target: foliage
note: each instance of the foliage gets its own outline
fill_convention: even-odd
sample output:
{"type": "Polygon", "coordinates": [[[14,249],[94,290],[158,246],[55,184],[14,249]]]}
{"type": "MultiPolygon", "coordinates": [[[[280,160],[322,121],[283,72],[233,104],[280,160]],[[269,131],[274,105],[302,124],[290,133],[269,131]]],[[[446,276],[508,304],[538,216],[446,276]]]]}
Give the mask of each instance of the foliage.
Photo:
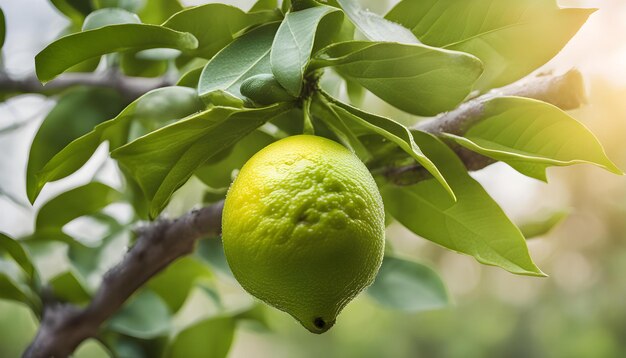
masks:
{"type": "MultiPolygon", "coordinates": [[[[46,185],[77,172],[105,141],[111,156],[119,165],[124,187],[115,189],[96,181],[60,194],[41,206],[32,235],[16,239],[0,233],[0,297],[24,303],[40,317],[42,287],[47,284],[58,298],[79,304],[89,300],[101,279],[102,255],[114,246],[121,255],[125,245],[112,244],[142,219],[158,217],[193,176],[201,180],[207,202],[222,199],[233,176],[249,157],[269,142],[305,131],[336,140],[352,150],[375,174],[391,219],[428,240],[516,274],[542,276],[529,254],[523,234],[472,177],[448,145],[453,144],[505,163],[528,176],[546,181],[546,167],[590,163],[620,174],[592,133],[568,114],[551,105],[535,100],[511,97],[490,99],[472,125],[461,132],[428,134],[389,118],[357,108],[365,94],[372,95],[414,116],[432,116],[456,108],[474,96],[526,76],[558,53],[594,10],[586,9],[559,9],[554,0],[520,0],[515,2],[432,0],[403,0],[384,17],[362,8],[356,0],[323,1],[257,1],[248,12],[222,3],[183,8],[177,0],[102,0],[96,1],[50,0],[75,29],[45,47],[35,58],[37,76],[43,83],[88,63],[104,61],[108,71],[120,68],[124,74],[146,77],[175,74],[179,85],[152,90],[129,104],[114,90],[78,87],[56,94],[57,103],[44,120],[32,144],[27,169],[27,195],[33,203],[46,185]],[[107,228],[102,236],[90,244],[65,232],[64,226],[78,219],[88,218],[107,228]],[[42,269],[41,245],[62,245],[68,268],[49,277],[42,269]],[[400,186],[387,179],[385,168],[416,165],[426,172],[410,186],[400,186]],[[122,222],[106,214],[106,206],[119,202],[133,205],[132,219],[122,222]],[[324,80],[347,87],[348,97],[320,88],[324,80]]],[[[204,241],[196,254],[175,263],[148,282],[102,329],[102,341],[116,357],[132,351],[145,356],[224,357],[228,352],[237,324],[248,319],[265,324],[256,304],[248,300],[236,307],[222,301],[219,285],[237,286],[225,272],[219,244],[204,241]],[[187,318],[183,310],[196,299],[213,308],[194,321],[187,318]]],[[[445,287],[435,271],[419,263],[392,255],[387,255],[379,275],[367,294],[385,307],[411,312],[440,308],[450,303],[445,287]]],[[[548,218],[524,229],[527,237],[540,235],[561,219],[548,218]]],[[[0,11],[0,46],[5,39],[4,15],[0,11]]],[[[95,71],[91,64],[81,70],[95,71]]]]}

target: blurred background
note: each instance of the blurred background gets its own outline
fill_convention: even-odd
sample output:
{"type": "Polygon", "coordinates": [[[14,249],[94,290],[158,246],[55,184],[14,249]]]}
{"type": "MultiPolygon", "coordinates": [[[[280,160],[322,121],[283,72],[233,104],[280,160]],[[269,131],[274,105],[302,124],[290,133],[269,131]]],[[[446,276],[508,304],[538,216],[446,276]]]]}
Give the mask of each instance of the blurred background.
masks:
{"type": "MultiPolygon", "coordinates": [[[[480,265],[471,258],[450,252],[418,237],[396,223],[388,229],[388,236],[397,252],[433,266],[443,276],[455,305],[445,309],[412,315],[385,310],[361,296],[343,312],[337,325],[323,336],[311,335],[285,314],[269,309],[269,323],[274,332],[262,332],[245,326],[237,331],[231,357],[626,357],[626,179],[589,166],[548,169],[549,184],[524,177],[504,164],[496,164],[473,174],[501,205],[515,222],[524,222],[546,211],[569,210],[570,216],[549,234],[529,241],[531,255],[541,269],[550,276],[544,279],[515,276],[499,269],[480,265]]],[[[564,72],[575,67],[584,74],[589,104],[570,113],[590,128],[603,144],[610,158],[624,170],[626,165],[626,2],[622,0],[561,0],[559,5],[599,8],[565,49],[540,71],[564,72]]],[[[114,187],[120,184],[111,173],[113,167],[106,157],[106,148],[101,148],[93,159],[74,176],[46,187],[34,208],[28,205],[25,193],[25,171],[30,143],[39,125],[55,102],[42,96],[30,95],[17,97],[0,104],[0,231],[16,236],[27,234],[33,230],[33,219],[39,205],[60,191],[90,181],[95,176],[114,187]]],[[[3,50],[3,63],[10,75],[17,76],[33,73],[34,55],[58,35],[67,23],[46,0],[0,0],[0,5],[7,19],[7,40],[3,50]]],[[[0,357],[17,357],[36,332],[36,322],[27,309],[16,304],[0,300],[0,357]]],[[[395,1],[371,0],[362,2],[375,12],[385,13],[395,1]]],[[[220,1],[248,9],[253,1],[220,1]]],[[[187,5],[206,3],[211,1],[181,1],[187,5]]]]}

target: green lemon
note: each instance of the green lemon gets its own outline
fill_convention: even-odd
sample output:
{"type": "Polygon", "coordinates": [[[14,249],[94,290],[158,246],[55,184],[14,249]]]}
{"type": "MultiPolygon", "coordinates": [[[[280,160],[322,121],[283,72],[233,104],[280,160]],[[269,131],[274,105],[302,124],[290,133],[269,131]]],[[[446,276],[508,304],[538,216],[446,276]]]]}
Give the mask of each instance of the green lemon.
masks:
{"type": "Polygon", "coordinates": [[[286,138],[269,145],[253,156],[243,167],[228,192],[223,213],[222,236],[226,258],[237,280],[251,294],[271,305],[290,314],[311,332],[322,333],[332,327],[338,314],[357,294],[372,283],[381,264],[384,250],[384,210],[382,200],[374,180],[364,164],[346,148],[328,139],[309,135],[300,135],[286,138]]]}

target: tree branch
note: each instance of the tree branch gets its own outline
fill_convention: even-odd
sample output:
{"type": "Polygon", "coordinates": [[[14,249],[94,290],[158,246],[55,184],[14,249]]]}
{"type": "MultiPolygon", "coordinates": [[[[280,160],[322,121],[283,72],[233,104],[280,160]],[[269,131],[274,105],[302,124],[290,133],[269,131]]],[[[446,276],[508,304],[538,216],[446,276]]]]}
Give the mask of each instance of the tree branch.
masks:
{"type": "MultiPolygon", "coordinates": [[[[28,358],[67,357],[86,339],[97,335],[101,325],[121,308],[126,300],[152,277],[177,259],[192,252],[197,241],[203,237],[220,235],[221,229],[221,215],[223,201],[191,212],[175,220],[160,220],[139,231],[136,243],[119,264],[110,270],[104,277],[101,285],[90,304],[83,308],[70,304],[53,301],[46,302],[39,331],[24,355],[28,358]]],[[[454,110],[417,125],[414,129],[426,131],[435,134],[443,132],[461,134],[481,117],[485,101],[498,96],[521,96],[543,100],[565,109],[573,109],[585,102],[582,78],[578,71],[573,70],[559,76],[547,75],[535,76],[491,92],[471,100],[454,110]]],[[[154,81],[148,82],[122,77],[110,81],[95,74],[77,75],[56,79],[46,87],[66,88],[78,84],[108,87],[120,90],[128,97],[138,97],[144,92],[159,86],[159,82],[154,81]]],[[[429,176],[419,165],[400,168],[394,168],[385,173],[389,179],[399,184],[409,184],[429,176]]],[[[494,161],[458,147],[453,147],[470,170],[478,170],[494,161]]],[[[42,92],[42,86],[32,80],[17,81],[0,79],[0,90],[8,85],[29,92],[42,92]]]]}
{"type": "Polygon", "coordinates": [[[152,277],[177,259],[193,252],[196,242],[202,238],[219,235],[221,231],[221,218],[223,201],[200,209],[192,211],[175,220],[160,220],[140,230],[136,243],[119,264],[106,273],[99,288],[89,305],[83,308],[70,304],[51,301],[45,305],[42,319],[37,335],[24,354],[28,358],[68,357],[85,339],[97,336],[100,325],[118,311],[134,292],[142,286],[152,277]]]}
{"type": "MultiPolygon", "coordinates": [[[[547,73],[531,76],[501,88],[495,89],[485,94],[464,103],[457,108],[449,112],[444,113],[418,124],[410,129],[424,131],[433,134],[447,133],[461,135],[482,117],[485,104],[490,100],[497,97],[510,96],[526,97],[543,101],[554,105],[564,110],[575,109],[586,103],[586,99],[582,75],[578,70],[574,69],[560,75],[554,75],[547,73]]],[[[384,175],[393,183],[400,185],[410,185],[431,176],[422,166],[416,164],[411,166],[388,168],[384,171],[384,175]]],[[[448,145],[453,149],[470,171],[476,171],[494,163],[496,161],[471,151],[447,140],[448,145]]]]}
{"type": "Polygon", "coordinates": [[[23,78],[13,78],[4,72],[0,72],[0,93],[16,94],[27,93],[36,93],[48,95],[76,86],[85,86],[105,88],[109,88],[118,92],[127,102],[131,102],[147,92],[154,89],[175,84],[172,80],[166,77],[153,78],[133,77],[124,76],[117,71],[105,71],[98,73],[67,73],[60,76],[43,86],[39,80],[34,74],[23,78]]]}

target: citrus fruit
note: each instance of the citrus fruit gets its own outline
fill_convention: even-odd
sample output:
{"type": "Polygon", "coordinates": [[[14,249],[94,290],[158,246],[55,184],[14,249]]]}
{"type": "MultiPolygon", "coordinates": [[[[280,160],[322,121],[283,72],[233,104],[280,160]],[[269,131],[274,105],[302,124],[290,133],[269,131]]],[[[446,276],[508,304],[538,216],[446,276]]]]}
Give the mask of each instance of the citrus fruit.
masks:
{"type": "Polygon", "coordinates": [[[222,237],[226,258],[236,278],[245,290],[269,304],[290,314],[311,332],[322,333],[332,327],[338,314],[358,293],[371,284],[381,264],[384,250],[384,212],[382,200],[374,180],[364,164],[346,148],[331,140],[311,135],[297,135],[274,142],[258,152],[244,165],[228,191],[223,212],[222,237]]]}

